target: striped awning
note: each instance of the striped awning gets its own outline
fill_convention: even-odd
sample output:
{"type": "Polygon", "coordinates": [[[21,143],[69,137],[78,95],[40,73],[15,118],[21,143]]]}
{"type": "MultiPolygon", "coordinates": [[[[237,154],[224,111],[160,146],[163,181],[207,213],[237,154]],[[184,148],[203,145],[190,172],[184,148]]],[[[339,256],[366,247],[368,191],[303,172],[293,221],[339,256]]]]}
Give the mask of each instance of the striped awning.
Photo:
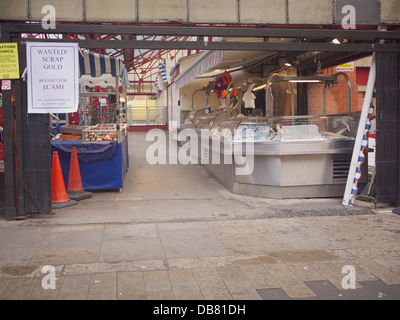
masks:
{"type": "Polygon", "coordinates": [[[167,82],[167,76],[166,63],[167,62],[163,61],[159,63],[159,72],[161,75],[163,82],[167,82]]]}
{"type": "Polygon", "coordinates": [[[116,78],[117,76],[121,78],[121,80],[125,79],[128,80],[128,75],[126,69],[122,60],[114,58],[109,56],[96,53],[88,51],[81,51],[82,54],[79,55],[79,60],[80,78],[85,81],[91,84],[99,84],[99,82],[104,82],[104,79],[110,78],[109,79],[110,84],[115,85],[111,79],[112,78],[116,78]]]}
{"type": "Polygon", "coordinates": [[[175,81],[177,88],[180,88],[188,83],[203,73],[207,72],[216,65],[222,62],[224,57],[224,51],[220,50],[213,50],[204,53],[198,60],[194,61],[192,65],[191,65],[180,75],[179,75],[175,81]]]}
{"type": "Polygon", "coordinates": [[[90,75],[93,77],[99,77],[104,74],[110,74],[114,77],[119,76],[123,76],[125,69],[123,62],[119,59],[113,58],[109,56],[87,51],[82,51],[83,55],[84,56],[80,55],[79,64],[80,62],[80,76],[85,75],[90,75]]]}

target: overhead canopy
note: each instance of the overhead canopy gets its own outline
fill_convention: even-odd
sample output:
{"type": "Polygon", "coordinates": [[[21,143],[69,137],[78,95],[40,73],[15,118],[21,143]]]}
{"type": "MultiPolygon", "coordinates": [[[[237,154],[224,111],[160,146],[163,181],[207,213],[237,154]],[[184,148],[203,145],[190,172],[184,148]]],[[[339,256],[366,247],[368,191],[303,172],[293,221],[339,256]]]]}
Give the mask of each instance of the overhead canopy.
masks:
{"type": "MultiPolygon", "coordinates": [[[[79,83],[89,86],[97,86],[106,87],[111,86],[115,87],[116,83],[115,77],[119,77],[120,86],[124,80],[128,80],[127,71],[122,61],[122,60],[114,58],[109,56],[96,53],[88,51],[81,51],[82,55],[79,55],[80,79],[79,83]]],[[[127,81],[127,82],[129,86],[129,81],[127,81]]]]}
{"type": "Polygon", "coordinates": [[[251,51],[229,51],[211,50],[213,51],[204,52],[202,56],[194,62],[181,74],[178,77],[175,81],[178,88],[184,86],[193,80],[199,77],[207,78],[212,78],[225,70],[230,72],[234,70],[237,70],[246,66],[263,60],[272,55],[273,53],[269,52],[251,51]]]}

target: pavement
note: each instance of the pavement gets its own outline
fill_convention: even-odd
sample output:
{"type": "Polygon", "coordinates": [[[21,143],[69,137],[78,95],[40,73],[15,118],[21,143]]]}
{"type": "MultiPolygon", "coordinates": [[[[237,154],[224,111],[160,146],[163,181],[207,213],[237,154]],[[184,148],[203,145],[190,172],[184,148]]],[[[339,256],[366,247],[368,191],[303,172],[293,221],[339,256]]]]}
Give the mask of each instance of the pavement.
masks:
{"type": "Polygon", "coordinates": [[[223,187],[200,165],[151,165],[146,162],[145,154],[150,142],[145,141],[146,133],[129,133],[130,166],[122,190],[93,192],[92,198],[79,201],[77,205],[55,210],[49,215],[29,215],[26,220],[9,221],[0,218],[0,300],[228,300],[252,300],[379,300],[400,299],[400,216],[392,212],[392,207],[357,201],[354,207],[343,206],[339,198],[277,200],[232,194],[223,187]]]}

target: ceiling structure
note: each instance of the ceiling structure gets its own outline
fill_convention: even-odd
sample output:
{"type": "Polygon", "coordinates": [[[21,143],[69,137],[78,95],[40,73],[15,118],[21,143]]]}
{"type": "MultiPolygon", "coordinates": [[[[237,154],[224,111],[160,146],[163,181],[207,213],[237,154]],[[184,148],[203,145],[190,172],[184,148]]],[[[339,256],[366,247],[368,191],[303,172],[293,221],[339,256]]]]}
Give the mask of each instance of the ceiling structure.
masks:
{"type": "MultiPolygon", "coordinates": [[[[181,57],[199,51],[197,50],[183,50],[169,49],[165,50],[159,49],[149,49],[117,48],[113,49],[99,48],[92,48],[88,50],[122,60],[131,78],[131,83],[135,86],[137,94],[150,94],[155,93],[148,90],[143,91],[143,84],[153,84],[158,72],[158,63],[163,60],[168,59],[175,61],[181,57]]],[[[127,34],[120,35],[84,34],[55,34],[33,33],[26,33],[21,36],[25,39],[36,40],[40,39],[45,40],[87,40],[110,41],[133,41],[135,36],[127,34]]],[[[136,35],[134,40],[141,41],[187,41],[194,40],[187,36],[180,36],[136,35]]],[[[147,86],[147,88],[152,88],[152,86],[147,86]]]]}
{"type": "Polygon", "coordinates": [[[2,10],[0,11],[1,33],[19,34],[23,33],[28,39],[47,39],[78,42],[80,47],[99,53],[122,59],[140,93],[141,88],[140,84],[153,82],[158,69],[158,60],[171,59],[176,62],[179,58],[203,50],[233,50],[274,52],[269,59],[259,62],[275,69],[285,60],[290,59],[299,66],[299,71],[313,67],[315,56],[323,63],[334,63],[357,56],[357,52],[368,53],[383,50],[399,50],[399,44],[388,46],[378,44],[379,37],[376,30],[381,25],[387,26],[390,34],[388,41],[398,41],[398,36],[389,31],[399,30],[400,7],[396,0],[203,0],[135,0],[69,0],[67,4],[64,0],[52,0],[48,3],[41,0],[2,0],[2,10]],[[350,5],[357,13],[353,18],[357,30],[352,30],[346,9],[350,5]],[[55,30],[46,28],[42,25],[52,19],[57,23],[55,30]],[[337,38],[341,44],[337,45],[330,42],[337,38]]]}
{"type": "Polygon", "coordinates": [[[141,89],[141,84],[154,82],[158,69],[158,62],[164,59],[170,59],[176,62],[177,58],[188,55],[195,52],[213,50],[224,50],[232,55],[236,51],[236,57],[229,64],[229,59],[225,59],[231,68],[244,66],[253,72],[270,69],[271,73],[283,68],[283,63],[289,63],[298,67],[299,71],[316,69],[316,58],[325,67],[365,56],[377,51],[393,52],[400,51],[399,34],[395,26],[386,31],[377,31],[376,27],[353,30],[347,30],[329,27],[325,29],[314,27],[294,26],[290,28],[220,25],[211,25],[187,26],[180,24],[133,25],[111,24],[83,24],[59,23],[56,30],[50,30],[44,35],[41,23],[29,23],[7,23],[1,24],[2,34],[7,34],[12,37],[20,37],[36,41],[70,41],[77,42],[81,48],[108,55],[123,60],[128,71],[137,87],[136,93],[152,93],[141,89]],[[245,52],[254,52],[255,56],[250,60],[244,62],[241,56],[245,52]],[[339,44],[333,42],[334,39],[339,40],[339,44]]]}

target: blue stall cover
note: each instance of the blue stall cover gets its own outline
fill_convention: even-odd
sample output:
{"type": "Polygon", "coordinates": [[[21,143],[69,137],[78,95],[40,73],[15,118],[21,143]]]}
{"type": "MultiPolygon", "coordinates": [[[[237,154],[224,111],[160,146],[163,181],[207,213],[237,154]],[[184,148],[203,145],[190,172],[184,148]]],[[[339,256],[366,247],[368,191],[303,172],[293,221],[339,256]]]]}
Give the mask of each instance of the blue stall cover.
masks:
{"type": "Polygon", "coordinates": [[[63,158],[70,159],[71,151],[72,147],[76,148],[80,164],[81,163],[90,163],[96,161],[104,160],[108,160],[112,158],[115,154],[117,150],[117,142],[115,141],[99,143],[83,143],[79,140],[53,140],[51,144],[54,150],[58,152],[59,157],[63,158]]]}
{"type": "Polygon", "coordinates": [[[83,189],[87,190],[106,189],[122,189],[124,178],[126,172],[129,167],[128,146],[128,136],[120,143],[115,141],[99,143],[83,143],[79,140],[51,140],[52,152],[57,151],[59,156],[64,182],[67,189],[68,184],[70,160],[72,147],[76,148],[78,157],[83,189]]]}

